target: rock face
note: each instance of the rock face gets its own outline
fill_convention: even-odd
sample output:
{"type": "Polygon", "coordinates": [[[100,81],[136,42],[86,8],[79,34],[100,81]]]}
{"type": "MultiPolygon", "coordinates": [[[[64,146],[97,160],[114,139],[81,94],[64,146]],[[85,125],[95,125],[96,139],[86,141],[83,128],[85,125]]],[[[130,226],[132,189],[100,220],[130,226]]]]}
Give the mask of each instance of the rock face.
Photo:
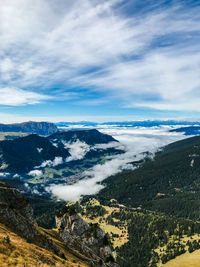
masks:
{"type": "Polygon", "coordinates": [[[9,188],[5,183],[0,182],[0,223],[2,223],[8,226],[12,229],[18,232],[22,236],[27,238],[28,240],[33,239],[37,232],[33,220],[33,211],[31,207],[26,200],[20,193],[19,191],[13,188],[9,188]]]}
{"type": "MultiPolygon", "coordinates": [[[[52,230],[46,230],[39,227],[33,220],[33,211],[27,200],[23,197],[19,191],[14,188],[10,188],[7,184],[0,182],[0,224],[4,225],[17,235],[25,239],[29,244],[33,244],[50,252],[60,257],[64,261],[69,261],[66,257],[66,253],[70,253],[78,259],[87,263],[83,266],[103,267],[110,266],[118,266],[113,262],[109,262],[112,257],[112,252],[108,244],[105,244],[105,232],[96,225],[90,226],[75,213],[70,215],[67,213],[57,219],[57,225],[59,228],[59,234],[52,230]]],[[[73,266],[67,264],[66,262],[66,266],[73,266]]],[[[44,265],[48,267],[53,265],[44,265]]]]}
{"type": "Polygon", "coordinates": [[[7,204],[9,208],[13,209],[19,212],[22,216],[27,218],[28,219],[32,222],[33,222],[33,211],[27,200],[23,197],[19,191],[13,188],[11,188],[6,184],[4,182],[0,182],[0,203],[3,204],[4,202],[5,206],[7,204]]]}
{"type": "Polygon", "coordinates": [[[33,211],[31,207],[26,200],[17,189],[11,188],[3,182],[0,182],[0,222],[10,228],[14,232],[20,236],[24,238],[29,242],[33,243],[52,252],[61,257],[62,257],[62,253],[50,238],[41,232],[41,231],[37,225],[33,220],[33,211]]]}
{"type": "Polygon", "coordinates": [[[58,130],[55,124],[47,122],[35,122],[32,121],[28,122],[13,124],[0,124],[0,132],[17,132],[30,133],[34,133],[40,135],[50,135],[54,133],[58,132],[58,130]]]}
{"type": "Polygon", "coordinates": [[[80,253],[86,256],[95,260],[96,262],[94,266],[118,266],[114,261],[111,248],[109,244],[108,238],[104,231],[96,224],[90,225],[86,222],[76,213],[70,212],[66,212],[65,214],[59,217],[56,217],[56,224],[59,230],[60,236],[64,242],[78,250],[80,253]]]}

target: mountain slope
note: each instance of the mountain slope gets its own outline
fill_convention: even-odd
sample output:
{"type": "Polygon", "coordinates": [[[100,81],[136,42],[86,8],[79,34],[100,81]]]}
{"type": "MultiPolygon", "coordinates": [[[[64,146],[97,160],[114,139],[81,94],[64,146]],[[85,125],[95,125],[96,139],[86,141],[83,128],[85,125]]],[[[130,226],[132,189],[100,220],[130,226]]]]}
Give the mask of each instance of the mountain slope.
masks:
{"type": "MultiPolygon", "coordinates": [[[[102,206],[102,203],[96,199],[88,197],[88,198],[82,199],[76,206],[80,205],[79,211],[81,215],[87,222],[98,223],[109,235],[114,247],[114,252],[116,256],[117,262],[121,267],[155,267],[166,266],[164,264],[181,255],[191,253],[197,249],[199,254],[200,244],[200,223],[186,219],[178,218],[174,216],[168,216],[161,214],[140,209],[127,208],[126,206],[119,204],[116,200],[112,199],[102,206]]],[[[177,267],[183,267],[180,263],[177,267]]],[[[200,253],[198,258],[200,260],[200,253]]],[[[193,265],[197,267],[199,265],[193,265]]]]}
{"type": "MultiPolygon", "coordinates": [[[[198,255],[198,259],[200,259],[200,223],[186,219],[178,218],[174,216],[168,216],[158,213],[140,209],[127,208],[126,206],[119,204],[116,200],[112,199],[102,206],[102,203],[96,199],[88,197],[75,204],[78,208],[79,205],[79,211],[84,220],[94,223],[98,223],[109,235],[114,247],[114,252],[117,257],[117,263],[122,267],[159,267],[168,262],[169,262],[180,255],[188,255],[197,249],[198,255]]],[[[183,267],[180,265],[173,265],[173,262],[171,266],[183,267]]],[[[199,266],[198,264],[193,266],[199,266]]]]}
{"type": "Polygon", "coordinates": [[[14,178],[21,176],[25,180],[34,183],[55,183],[66,182],[66,178],[72,176],[72,179],[79,179],[77,175],[80,175],[83,171],[88,169],[99,163],[107,161],[107,156],[123,153],[123,146],[120,147],[120,143],[111,136],[103,134],[96,130],[83,130],[81,131],[77,131],[59,132],[47,137],[44,137],[33,134],[24,137],[8,140],[0,141],[0,173],[1,177],[14,178]]]}
{"type": "MultiPolygon", "coordinates": [[[[30,267],[33,261],[34,262],[38,261],[39,266],[53,266],[56,264],[60,266],[67,266],[67,255],[70,254],[67,248],[62,248],[63,244],[61,246],[47,234],[43,229],[38,227],[33,220],[32,213],[32,209],[25,198],[20,194],[18,190],[8,187],[5,183],[0,183],[0,228],[1,248],[0,252],[1,266],[10,266],[14,263],[18,266],[23,266],[19,264],[23,264],[30,263],[30,267]]],[[[73,262],[69,262],[69,266],[76,266],[73,262]]],[[[72,255],[71,256],[73,259],[77,258],[72,255]]],[[[83,261],[79,259],[79,263],[83,261]]],[[[85,266],[88,266],[86,262],[85,266]]]]}
{"type": "Polygon", "coordinates": [[[165,147],[161,152],[157,153],[153,160],[148,160],[138,169],[131,171],[127,171],[108,178],[105,182],[106,186],[99,194],[99,198],[106,199],[116,198],[121,203],[134,207],[141,206],[153,210],[166,212],[166,213],[193,219],[200,219],[200,199],[199,195],[200,187],[200,137],[198,136],[173,143],[165,147]],[[190,209],[192,205],[194,209],[190,209]]]}
{"type": "Polygon", "coordinates": [[[79,130],[63,131],[56,133],[55,133],[48,137],[48,138],[51,142],[55,142],[57,145],[62,146],[63,146],[63,142],[75,142],[78,140],[82,142],[84,142],[89,145],[101,144],[105,144],[109,142],[113,142],[113,141],[117,142],[112,136],[105,134],[101,133],[97,130],[96,129],[92,129],[90,130],[79,130]]]}
{"type": "Polygon", "coordinates": [[[32,216],[33,212],[31,207],[25,198],[21,195],[19,191],[13,188],[8,187],[5,183],[0,183],[0,238],[1,242],[0,247],[0,263],[2,267],[6,262],[7,266],[12,266],[14,261],[16,265],[27,264],[32,261],[29,266],[38,260],[37,266],[89,266],[102,267],[110,266],[117,267],[116,263],[107,260],[105,264],[106,255],[111,255],[111,249],[103,244],[101,238],[104,238],[104,234],[100,228],[97,229],[102,233],[101,237],[93,231],[93,227],[84,222],[76,213],[71,214],[68,210],[62,210],[62,211],[57,218],[57,229],[47,230],[39,227],[34,221],[32,216]],[[83,242],[83,235],[80,239],[80,233],[84,234],[87,229],[87,231],[83,242]],[[93,240],[93,244],[90,248],[89,246],[93,240]],[[107,254],[101,254],[104,250],[107,254]]]}
{"type": "Polygon", "coordinates": [[[63,266],[76,267],[80,264],[82,264],[78,266],[88,266],[87,264],[81,261],[74,256],[69,254],[67,254],[69,261],[67,262],[63,259],[57,256],[53,253],[34,244],[31,244],[8,228],[8,227],[3,224],[0,224],[0,264],[2,267],[15,266],[19,267],[24,266],[58,266],[62,267],[63,266]]]}
{"type": "Polygon", "coordinates": [[[55,124],[47,122],[36,122],[31,121],[27,122],[12,124],[0,124],[0,132],[17,132],[30,133],[34,133],[40,135],[49,135],[54,133],[58,131],[58,130],[55,124]]]}
{"type": "Polygon", "coordinates": [[[64,149],[57,148],[51,144],[51,143],[48,139],[33,134],[25,137],[20,138],[10,141],[0,141],[0,151],[1,157],[0,162],[1,170],[11,172],[23,173],[27,172],[33,169],[33,167],[41,165],[44,161],[49,160],[53,160],[57,157],[66,157],[70,155],[68,151],[64,149]]]}

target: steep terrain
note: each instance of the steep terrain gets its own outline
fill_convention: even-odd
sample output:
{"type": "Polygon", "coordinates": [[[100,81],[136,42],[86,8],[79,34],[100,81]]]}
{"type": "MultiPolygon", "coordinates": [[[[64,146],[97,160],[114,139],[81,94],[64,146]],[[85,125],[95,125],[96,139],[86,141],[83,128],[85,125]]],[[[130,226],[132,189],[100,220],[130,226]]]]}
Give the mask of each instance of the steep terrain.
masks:
{"type": "MultiPolygon", "coordinates": [[[[163,214],[147,211],[140,208],[136,209],[130,208],[120,204],[114,199],[102,204],[98,199],[86,197],[79,202],[68,204],[71,208],[76,208],[82,218],[89,223],[94,223],[103,229],[109,237],[108,241],[113,244],[114,251],[113,252],[119,265],[122,267],[156,267],[168,263],[176,257],[181,257],[186,254],[190,258],[192,258],[194,253],[194,258],[197,258],[195,251],[200,251],[200,223],[185,219],[177,218],[174,216],[166,216],[163,214]]],[[[178,267],[182,267],[181,265],[177,265],[178,267]]],[[[198,258],[200,260],[200,254],[198,258]]],[[[198,267],[198,265],[193,266],[198,267]]]]}
{"type": "Polygon", "coordinates": [[[57,229],[51,230],[46,230],[37,226],[33,219],[33,212],[31,207],[23,196],[16,189],[8,187],[5,183],[0,183],[0,237],[1,241],[0,250],[0,262],[1,266],[13,266],[12,263],[16,266],[21,266],[25,264],[27,266],[33,266],[35,261],[36,266],[116,266],[114,262],[110,262],[109,258],[105,257],[112,254],[110,247],[102,243],[102,239],[105,235],[99,227],[98,232],[102,234],[96,236],[96,232],[90,230],[94,228],[85,222],[75,213],[73,215],[66,210],[58,215],[57,220],[57,229]],[[80,239],[80,233],[83,233],[87,230],[84,241],[82,236],[80,239]],[[93,242],[91,247],[89,247],[91,241],[93,242]]]}
{"type": "Polygon", "coordinates": [[[99,226],[98,224],[89,224],[84,220],[80,217],[76,210],[73,206],[67,205],[69,206],[64,206],[62,210],[58,213],[56,219],[56,225],[58,229],[61,239],[69,245],[73,247],[80,252],[88,257],[93,259],[101,265],[103,265],[103,261],[111,266],[117,266],[114,259],[108,237],[105,233],[99,226]]]}
{"type": "MultiPolygon", "coordinates": [[[[58,212],[57,211],[63,203],[51,198],[47,195],[39,195],[44,192],[42,184],[35,185],[12,180],[10,184],[17,187],[29,196],[30,200],[34,207],[34,214],[26,201],[17,190],[8,188],[0,190],[0,216],[1,220],[0,237],[2,236],[3,253],[0,257],[13,260],[12,255],[25,254],[23,249],[18,251],[13,239],[15,249],[9,248],[10,244],[6,234],[1,233],[1,228],[9,236],[18,235],[14,238],[22,238],[29,246],[36,245],[36,258],[40,259],[37,253],[38,247],[47,252],[49,258],[45,260],[45,264],[54,264],[52,260],[59,261],[58,266],[64,263],[67,257],[69,263],[79,262],[80,267],[91,263],[95,266],[102,264],[113,266],[117,265],[112,261],[115,257],[120,267],[141,267],[174,266],[169,264],[176,258],[175,262],[182,261],[187,258],[196,260],[197,254],[200,250],[200,193],[200,137],[196,136],[168,145],[158,152],[153,159],[147,157],[144,162],[140,162],[135,170],[125,171],[109,178],[103,182],[107,185],[94,199],[86,196],[79,203],[70,203],[58,212]],[[33,221],[33,216],[37,217],[38,224],[51,228],[54,223],[52,217],[57,212],[55,229],[42,229],[33,221]],[[4,255],[9,251],[9,256],[4,255]],[[37,190],[37,194],[31,193],[37,190]]],[[[89,148],[82,159],[74,159],[65,163],[73,169],[75,161],[79,164],[89,158],[88,153],[95,153],[96,146],[103,153],[109,149],[103,142],[99,148],[97,143],[92,145],[86,143],[88,138],[79,140],[74,132],[70,139],[65,138],[65,133],[58,133],[56,138],[44,138],[33,135],[23,138],[36,138],[37,149],[38,153],[46,152],[46,146],[38,148],[38,140],[43,141],[56,151],[67,151],[72,158],[71,144],[79,142],[86,144],[89,148]]],[[[54,168],[60,172],[59,165],[54,168]]],[[[30,142],[35,148],[35,142],[30,142]]],[[[88,130],[85,135],[91,134],[88,130]]],[[[8,151],[12,151],[10,146],[8,151]]],[[[5,188],[4,184],[0,188],[5,188]]]]}
{"type": "Polygon", "coordinates": [[[200,137],[198,136],[173,143],[167,146],[160,152],[158,152],[153,160],[149,159],[140,167],[133,171],[127,171],[108,178],[108,179],[104,181],[107,186],[99,193],[99,198],[106,199],[116,198],[119,202],[129,206],[137,208],[138,206],[156,211],[161,211],[171,215],[175,215],[192,219],[200,219],[200,199],[199,195],[200,187],[200,182],[199,178],[200,170],[200,137]]]}
{"type": "Polygon", "coordinates": [[[29,122],[10,124],[0,124],[0,132],[15,132],[30,133],[34,133],[40,135],[49,135],[57,132],[58,130],[55,124],[47,122],[36,122],[30,121],[29,122]]]}

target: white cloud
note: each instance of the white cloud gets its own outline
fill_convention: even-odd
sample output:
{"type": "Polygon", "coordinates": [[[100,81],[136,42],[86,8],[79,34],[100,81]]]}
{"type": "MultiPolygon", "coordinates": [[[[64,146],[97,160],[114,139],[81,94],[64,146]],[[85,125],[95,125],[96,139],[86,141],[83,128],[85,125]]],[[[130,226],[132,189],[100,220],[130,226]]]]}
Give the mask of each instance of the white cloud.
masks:
{"type": "MultiPolygon", "coordinates": [[[[52,161],[53,160],[47,160],[42,163],[39,167],[45,168],[43,167],[54,167],[58,165],[63,164],[63,158],[61,157],[54,157],[56,158],[52,161]]],[[[39,166],[35,167],[38,168],[38,167],[39,166]]]]}
{"type": "Polygon", "coordinates": [[[70,156],[66,159],[66,162],[70,162],[69,161],[82,159],[85,155],[90,149],[90,146],[84,142],[79,141],[81,140],[76,140],[75,142],[69,143],[63,142],[65,147],[69,149],[69,153],[72,155],[70,156]]]}
{"type": "Polygon", "coordinates": [[[43,174],[41,170],[33,170],[29,172],[28,175],[33,176],[39,176],[43,174]]]}
{"type": "Polygon", "coordinates": [[[96,193],[103,188],[103,184],[98,184],[108,177],[115,174],[120,172],[125,169],[133,169],[131,162],[136,161],[142,159],[146,156],[143,152],[149,151],[154,154],[159,148],[172,142],[186,138],[186,137],[179,133],[172,133],[168,132],[169,127],[163,127],[141,128],[142,127],[134,128],[111,128],[105,127],[107,128],[99,130],[105,133],[110,134],[124,146],[126,150],[125,154],[116,155],[112,157],[109,157],[109,160],[103,164],[98,164],[89,170],[84,172],[82,176],[85,178],[71,185],[54,185],[50,186],[49,190],[55,195],[62,199],[67,201],[71,201],[77,200],[83,195],[91,195],[96,193]]]}
{"type": "MultiPolygon", "coordinates": [[[[58,4],[56,0],[37,0],[33,2],[29,0],[1,1],[0,7],[0,56],[1,60],[0,67],[0,92],[3,96],[1,105],[17,105],[37,103],[47,99],[47,93],[55,98],[70,97],[70,91],[66,97],[66,87],[83,87],[104,92],[104,98],[90,100],[95,103],[116,98],[122,99],[122,104],[129,107],[142,106],[161,109],[186,110],[200,110],[198,103],[199,99],[200,79],[199,75],[200,55],[198,47],[200,26],[200,7],[184,7],[184,1],[174,1],[170,7],[165,6],[145,12],[135,13],[128,17],[116,4],[125,2],[123,0],[115,1],[93,1],[87,0],[63,1],[58,4]],[[63,84],[63,88],[54,92],[49,89],[58,83],[63,84]],[[88,69],[97,69],[97,71],[86,75],[88,69]]],[[[132,1],[132,7],[136,1],[132,1]]]]}
{"type": "Polygon", "coordinates": [[[23,90],[18,88],[10,87],[12,88],[6,87],[2,88],[0,88],[0,105],[6,105],[15,106],[29,104],[36,104],[44,100],[50,99],[50,97],[46,95],[39,94],[34,92],[23,90]]]}
{"type": "Polygon", "coordinates": [[[0,172],[0,177],[6,177],[10,174],[9,173],[5,172],[0,172]]]}
{"type": "Polygon", "coordinates": [[[114,148],[122,150],[124,150],[124,146],[119,143],[115,141],[111,142],[110,142],[106,144],[97,144],[92,148],[95,149],[105,149],[105,150],[109,148],[114,148]]]}
{"type": "Polygon", "coordinates": [[[61,157],[55,157],[54,161],[53,162],[53,166],[57,166],[58,165],[63,164],[63,158],[61,157]]]}

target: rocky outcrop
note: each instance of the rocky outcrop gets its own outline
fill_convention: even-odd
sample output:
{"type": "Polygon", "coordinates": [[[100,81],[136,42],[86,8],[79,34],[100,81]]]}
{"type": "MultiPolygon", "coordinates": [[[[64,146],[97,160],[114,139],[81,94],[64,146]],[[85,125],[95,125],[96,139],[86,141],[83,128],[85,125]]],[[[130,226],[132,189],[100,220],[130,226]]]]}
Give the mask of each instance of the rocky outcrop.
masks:
{"type": "Polygon", "coordinates": [[[31,207],[25,198],[21,194],[17,189],[11,188],[3,182],[0,182],[0,222],[10,228],[14,232],[18,235],[24,238],[29,242],[33,243],[54,253],[62,258],[62,253],[50,238],[44,234],[33,220],[33,211],[31,207]]]}
{"type": "Polygon", "coordinates": [[[40,135],[50,135],[54,133],[58,132],[58,130],[55,124],[47,122],[36,122],[30,121],[28,122],[12,124],[0,124],[0,132],[17,132],[30,133],[34,133],[40,135]]]}
{"type": "Polygon", "coordinates": [[[33,239],[37,232],[36,228],[33,221],[33,211],[32,209],[26,200],[20,193],[19,191],[13,188],[9,188],[6,184],[0,182],[0,223],[2,223],[8,226],[12,229],[18,232],[21,236],[26,237],[27,241],[33,239]]]}
{"type": "MultiPolygon", "coordinates": [[[[72,214],[66,213],[61,216],[56,218],[58,229],[59,227],[59,234],[55,231],[42,229],[33,221],[33,211],[27,200],[24,198],[18,190],[10,187],[3,182],[0,182],[0,224],[4,225],[17,235],[24,238],[29,244],[33,243],[33,244],[50,252],[58,256],[64,260],[68,261],[66,256],[70,253],[74,257],[86,263],[84,266],[102,267],[111,266],[118,266],[113,262],[109,262],[112,258],[112,252],[110,246],[105,241],[107,240],[104,231],[96,225],[90,225],[86,222],[76,213],[72,214]]],[[[66,266],[70,266],[66,262],[66,266]]]]}
{"type": "Polygon", "coordinates": [[[0,203],[8,206],[8,208],[15,210],[20,213],[23,217],[26,217],[29,221],[33,222],[33,211],[27,200],[25,199],[19,191],[14,188],[10,188],[6,183],[2,182],[0,182],[0,203]]]}
{"type": "Polygon", "coordinates": [[[64,215],[56,217],[56,224],[59,230],[60,236],[64,242],[78,250],[80,253],[94,260],[96,265],[93,266],[117,266],[114,260],[111,248],[109,242],[108,237],[102,229],[96,224],[89,224],[82,219],[78,214],[74,212],[74,213],[69,210],[69,212],[66,212],[64,215]]]}

